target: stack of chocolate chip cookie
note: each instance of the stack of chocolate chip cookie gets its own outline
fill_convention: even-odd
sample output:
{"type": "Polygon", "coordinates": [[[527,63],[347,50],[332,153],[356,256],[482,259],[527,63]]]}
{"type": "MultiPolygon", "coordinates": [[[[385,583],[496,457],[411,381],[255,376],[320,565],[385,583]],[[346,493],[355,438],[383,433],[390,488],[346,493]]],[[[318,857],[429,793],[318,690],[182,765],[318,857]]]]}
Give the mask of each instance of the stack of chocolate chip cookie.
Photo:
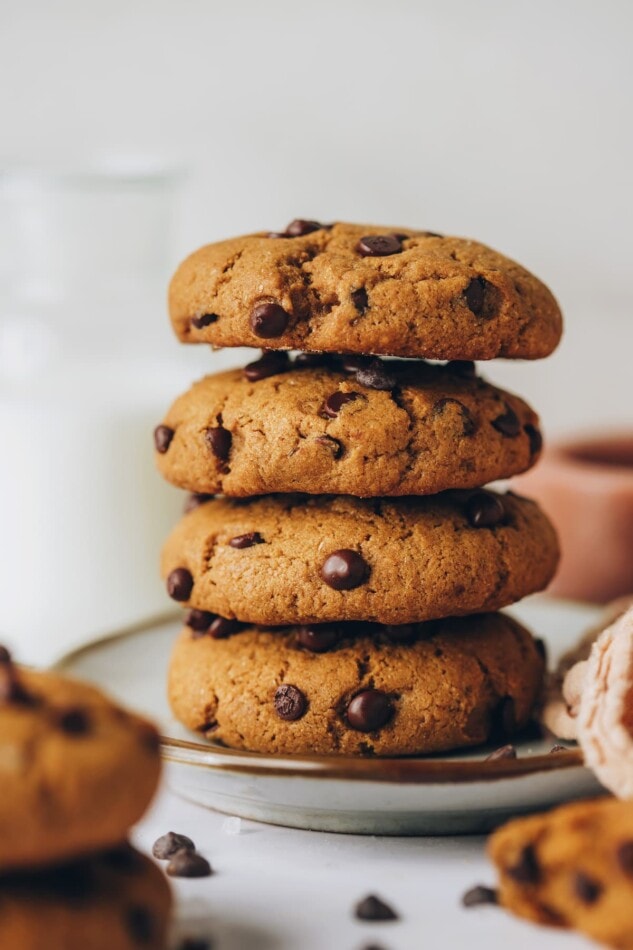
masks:
{"type": "Polygon", "coordinates": [[[163,548],[162,567],[170,596],[190,609],[170,662],[169,693],[174,714],[187,726],[226,745],[262,752],[402,755],[453,749],[510,734],[527,722],[541,684],[544,662],[539,644],[517,622],[495,611],[547,586],[558,563],[557,541],[549,521],[533,502],[509,492],[502,494],[479,487],[524,471],[536,462],[542,445],[537,416],[524,401],[480,379],[472,361],[500,357],[532,359],[547,356],[560,340],[562,316],[548,288],[517,264],[476,242],[425,232],[297,220],[282,233],[256,234],[203,247],[181,264],[170,287],[171,320],[180,341],[218,346],[264,346],[264,354],[242,368],[203,378],[176,401],[155,433],[158,466],[168,481],[192,492],[187,512],[163,548]]]}

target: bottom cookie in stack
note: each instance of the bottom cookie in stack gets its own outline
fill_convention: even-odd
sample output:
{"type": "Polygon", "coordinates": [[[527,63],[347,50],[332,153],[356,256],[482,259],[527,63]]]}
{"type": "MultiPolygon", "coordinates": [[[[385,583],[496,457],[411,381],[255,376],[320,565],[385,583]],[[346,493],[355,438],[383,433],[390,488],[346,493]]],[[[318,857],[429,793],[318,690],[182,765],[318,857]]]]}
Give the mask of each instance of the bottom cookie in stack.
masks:
{"type": "Polygon", "coordinates": [[[193,610],[173,649],[169,677],[169,697],[174,714],[184,725],[228,746],[264,753],[409,755],[444,751],[504,738],[527,724],[541,687],[544,669],[542,644],[512,618],[497,612],[398,627],[362,622],[280,628],[265,628],[242,625],[193,610]]]}

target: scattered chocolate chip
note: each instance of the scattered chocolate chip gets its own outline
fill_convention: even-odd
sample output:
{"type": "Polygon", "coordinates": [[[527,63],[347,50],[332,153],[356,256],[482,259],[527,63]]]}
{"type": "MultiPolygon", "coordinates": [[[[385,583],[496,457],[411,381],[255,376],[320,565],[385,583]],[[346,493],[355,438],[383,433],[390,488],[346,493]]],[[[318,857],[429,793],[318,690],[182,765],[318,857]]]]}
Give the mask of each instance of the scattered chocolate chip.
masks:
{"type": "Polygon", "coordinates": [[[475,277],[470,282],[468,286],[464,292],[464,296],[468,307],[477,316],[481,314],[484,307],[485,291],[487,283],[483,277],[475,277]]]}
{"type": "Polygon", "coordinates": [[[125,918],[127,930],[133,940],[141,944],[153,944],[157,934],[157,923],[153,913],[150,909],[141,905],[131,905],[125,912],[125,918]]]}
{"type": "Polygon", "coordinates": [[[267,339],[280,337],[285,331],[289,322],[290,316],[279,304],[273,303],[264,303],[254,307],[251,313],[250,320],[251,329],[258,337],[267,339]]]}
{"type": "Polygon", "coordinates": [[[164,425],[158,425],[154,431],[154,442],[156,450],[161,454],[165,454],[167,451],[175,434],[173,429],[164,425]]]}
{"type": "Polygon", "coordinates": [[[323,405],[323,413],[330,418],[336,418],[342,406],[349,402],[353,401],[360,398],[360,394],[354,391],[348,392],[337,391],[328,396],[323,405]]]}
{"type": "Polygon", "coordinates": [[[376,731],[386,724],[393,715],[393,708],[390,698],[383,692],[373,689],[366,689],[356,694],[348,705],[346,713],[347,720],[350,726],[357,731],[368,732],[376,731]]]}
{"type": "Polygon", "coordinates": [[[369,895],[355,905],[354,912],[355,917],[360,920],[376,922],[381,921],[391,921],[399,919],[397,913],[387,904],[375,895],[369,895]]]}
{"type": "Polygon", "coordinates": [[[554,744],[550,749],[548,754],[553,754],[567,751],[566,747],[560,744],[554,744]]]}
{"type": "Polygon", "coordinates": [[[375,358],[365,367],[359,368],[356,373],[356,379],[360,384],[369,388],[385,391],[391,391],[395,389],[397,385],[397,380],[386,368],[384,363],[380,359],[375,358]]]}
{"type": "Polygon", "coordinates": [[[625,841],[619,845],[616,851],[616,858],[622,870],[628,875],[633,876],[633,841],[625,841]]]}
{"type": "Polygon", "coordinates": [[[361,586],[369,578],[370,568],[366,561],[356,552],[350,549],[339,549],[330,554],[321,567],[321,577],[330,587],[336,590],[350,590],[361,586]]]}
{"type": "Polygon", "coordinates": [[[325,447],[331,452],[333,459],[338,460],[343,454],[343,444],[338,440],[326,435],[315,437],[315,443],[325,447]]]}
{"type": "Polygon", "coordinates": [[[581,871],[577,871],[573,878],[573,890],[580,901],[585,904],[594,904],[600,896],[603,890],[602,884],[581,871]]]}
{"type": "Polygon", "coordinates": [[[187,498],[183,507],[184,514],[194,510],[215,497],[213,494],[197,493],[191,493],[187,498]]]}
{"type": "Polygon", "coordinates": [[[195,851],[195,844],[188,836],[170,831],[156,840],[152,847],[152,853],[154,857],[160,860],[166,860],[170,858],[177,852],[181,850],[195,851]]]}
{"type": "Polygon", "coordinates": [[[303,717],[307,709],[307,700],[303,693],[295,686],[288,684],[282,684],[277,689],[274,696],[274,706],[277,714],[283,721],[295,721],[303,717]]]}
{"type": "Polygon", "coordinates": [[[193,576],[187,569],[182,567],[174,569],[168,576],[167,581],[167,591],[170,597],[177,601],[187,601],[193,588],[193,576]]]}
{"type": "Polygon", "coordinates": [[[296,219],[289,224],[284,232],[286,236],[291,237],[303,236],[323,228],[324,226],[317,221],[312,220],[296,219]]]}
{"type": "Polygon", "coordinates": [[[386,256],[402,252],[401,241],[396,235],[392,234],[386,235],[370,235],[362,237],[359,241],[356,249],[361,256],[386,256]]]}
{"type": "Polygon", "coordinates": [[[463,895],[461,903],[464,907],[469,908],[484,905],[494,905],[498,904],[498,894],[497,890],[483,885],[477,885],[470,889],[463,895]]]}
{"type": "Polygon", "coordinates": [[[529,441],[531,455],[535,455],[541,452],[543,444],[543,439],[540,431],[534,426],[529,424],[524,426],[524,431],[528,437],[529,441]]]}
{"type": "Polygon", "coordinates": [[[290,368],[289,356],[287,352],[283,351],[268,351],[263,354],[261,358],[246,365],[244,369],[244,375],[248,381],[255,382],[285,372],[290,368]]]}
{"type": "Polygon", "coordinates": [[[492,421],[492,426],[505,437],[515,437],[520,433],[521,427],[520,421],[517,415],[510,407],[506,407],[506,411],[502,414],[492,421]]]}
{"type": "Polygon", "coordinates": [[[195,329],[202,329],[216,322],[220,317],[214,313],[208,313],[192,318],[191,323],[195,329]]]}
{"type": "Polygon", "coordinates": [[[517,753],[515,747],[510,744],[506,744],[489,754],[484,761],[493,761],[515,759],[517,758],[517,753]]]}
{"type": "Polygon", "coordinates": [[[468,407],[456,399],[449,397],[444,397],[436,402],[433,407],[434,414],[439,415],[443,415],[447,410],[457,414],[462,430],[462,435],[466,437],[472,436],[477,429],[477,425],[468,407]]]}
{"type": "Polygon", "coordinates": [[[395,643],[410,643],[417,637],[419,630],[418,626],[414,624],[405,624],[401,625],[383,625],[382,632],[387,636],[389,640],[395,643]]]}
{"type": "Polygon", "coordinates": [[[299,627],[296,636],[296,640],[299,645],[311,652],[316,653],[321,653],[326,652],[333,648],[338,642],[340,638],[340,632],[336,627],[323,624],[324,625],[306,626],[299,627]]]}
{"type": "Polygon", "coordinates": [[[474,378],[476,375],[476,367],[474,361],[458,360],[452,360],[447,363],[445,368],[454,374],[462,378],[474,378]]]}
{"type": "Polygon", "coordinates": [[[90,732],[91,726],[90,719],[87,711],[78,707],[58,711],[55,718],[58,726],[64,733],[74,736],[86,735],[90,732]]]}
{"type": "Polygon", "coordinates": [[[497,526],[504,521],[506,514],[505,507],[500,497],[485,491],[480,491],[472,495],[467,501],[465,507],[465,515],[470,525],[475,528],[489,528],[497,526]]]}
{"type": "Polygon", "coordinates": [[[224,639],[237,632],[242,629],[243,625],[238,620],[225,618],[217,615],[212,622],[208,630],[208,634],[215,639],[224,639]]]}
{"type": "Polygon", "coordinates": [[[521,851],[515,864],[506,868],[507,875],[519,883],[534,884],[538,882],[540,878],[540,870],[533,845],[526,845],[521,851]]]}
{"type": "Polygon", "coordinates": [[[256,531],[250,532],[234,537],[229,540],[229,546],[238,549],[243,549],[252,547],[252,546],[265,543],[264,539],[260,533],[256,531]]]}
{"type": "Polygon", "coordinates": [[[351,299],[354,306],[358,313],[362,315],[366,312],[369,306],[367,289],[361,287],[351,293],[351,299]]]}
{"type": "Polygon", "coordinates": [[[215,457],[222,461],[227,461],[229,457],[232,441],[232,434],[221,425],[220,426],[207,428],[205,432],[205,440],[215,457]]]}
{"type": "Polygon", "coordinates": [[[166,871],[168,875],[174,877],[196,878],[209,876],[213,873],[208,861],[194,850],[190,850],[187,848],[181,848],[172,855],[167,866],[166,871]]]}
{"type": "Polygon", "coordinates": [[[200,634],[208,631],[216,615],[207,611],[192,609],[186,614],[185,621],[185,625],[195,632],[200,634]]]}

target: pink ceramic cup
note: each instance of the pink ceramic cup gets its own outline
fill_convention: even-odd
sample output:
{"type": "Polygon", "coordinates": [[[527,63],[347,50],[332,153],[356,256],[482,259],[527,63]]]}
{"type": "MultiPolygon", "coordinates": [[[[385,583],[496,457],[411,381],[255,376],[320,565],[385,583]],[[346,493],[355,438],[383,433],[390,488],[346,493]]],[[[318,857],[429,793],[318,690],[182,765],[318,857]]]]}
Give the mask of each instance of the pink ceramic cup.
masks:
{"type": "Polygon", "coordinates": [[[553,521],[560,535],[562,557],[559,571],[548,591],[553,594],[573,599],[603,603],[621,595],[633,592],[633,432],[581,438],[552,444],[545,449],[541,461],[534,470],[515,480],[518,491],[536,499],[553,521]]]}

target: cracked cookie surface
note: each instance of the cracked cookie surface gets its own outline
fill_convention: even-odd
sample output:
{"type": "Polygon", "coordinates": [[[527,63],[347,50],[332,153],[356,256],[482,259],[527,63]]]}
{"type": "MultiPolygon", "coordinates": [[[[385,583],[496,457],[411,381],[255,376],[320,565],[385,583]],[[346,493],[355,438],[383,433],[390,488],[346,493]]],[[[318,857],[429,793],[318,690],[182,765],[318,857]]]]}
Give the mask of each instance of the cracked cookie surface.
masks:
{"type": "Polygon", "coordinates": [[[280,349],[377,354],[438,359],[542,358],[556,348],[562,332],[562,319],[556,300],[544,284],[518,264],[478,242],[421,231],[371,226],[337,223],[294,235],[257,233],[201,247],[181,264],[170,283],[169,306],[173,328],[181,341],[226,346],[263,346],[280,349]]]}
{"type": "Polygon", "coordinates": [[[534,502],[509,493],[503,496],[486,490],[390,500],[365,500],[344,496],[269,496],[251,499],[210,499],[185,515],[173,531],[162,552],[162,573],[172,598],[191,607],[250,623],[275,625],[350,620],[367,620],[398,624],[499,609],[547,586],[559,561],[557,539],[550,522],[534,502]]]}
{"type": "Polygon", "coordinates": [[[490,737],[501,738],[526,724],[540,688],[544,661],[531,635],[515,621],[501,613],[426,623],[413,628],[379,628],[366,624],[276,629],[247,628],[225,639],[216,639],[207,633],[185,628],[176,642],[170,663],[169,696],[173,712],[185,725],[229,746],[267,753],[412,755],[480,744],[490,737]]]}
{"type": "Polygon", "coordinates": [[[358,370],[343,359],[324,359],[324,365],[306,368],[280,354],[266,354],[250,366],[204,377],[174,403],[155,433],[157,465],[167,481],[193,492],[242,496],[279,492],[338,493],[364,497],[432,494],[451,488],[471,488],[522,472],[537,461],[541,446],[537,415],[522,400],[475,377],[472,363],[442,366],[416,361],[368,361],[358,370]],[[218,431],[223,430],[226,452],[216,446],[218,431]]]}

